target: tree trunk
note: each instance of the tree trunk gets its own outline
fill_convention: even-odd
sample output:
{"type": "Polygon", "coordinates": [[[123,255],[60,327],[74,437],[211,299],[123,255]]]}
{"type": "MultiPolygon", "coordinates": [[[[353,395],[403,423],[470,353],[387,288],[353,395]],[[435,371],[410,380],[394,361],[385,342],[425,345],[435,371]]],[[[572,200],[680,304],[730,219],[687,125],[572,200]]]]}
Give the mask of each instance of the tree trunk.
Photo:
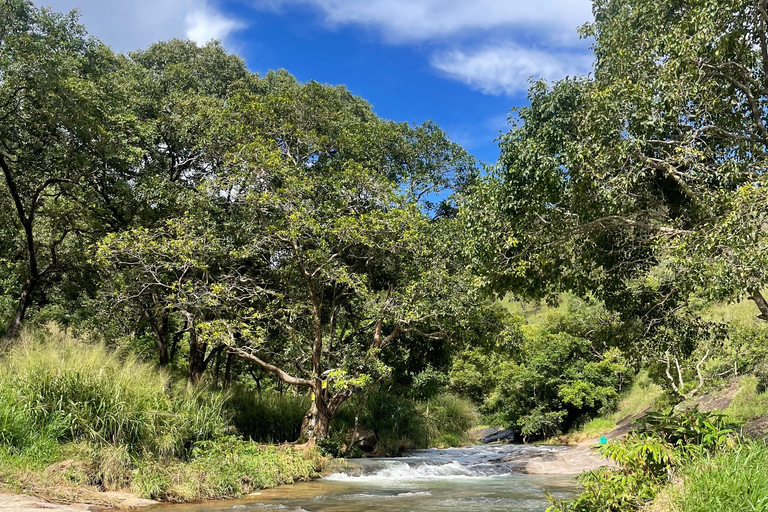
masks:
{"type": "Polygon", "coordinates": [[[305,442],[310,445],[316,445],[319,440],[327,437],[332,414],[325,399],[321,389],[321,393],[316,394],[311,406],[306,414],[302,423],[301,431],[300,442],[305,442]]]}
{"type": "Polygon", "coordinates": [[[170,361],[169,352],[169,340],[170,336],[169,329],[169,317],[167,313],[162,314],[162,319],[158,321],[158,318],[154,312],[151,312],[149,308],[145,308],[144,312],[146,317],[155,336],[158,355],[159,365],[163,367],[168,365],[170,361]]]}
{"type": "Polygon", "coordinates": [[[751,293],[750,299],[754,301],[761,313],[757,318],[768,322],[768,303],[759,290],[752,290],[751,293]]]}
{"type": "MultiPolygon", "coordinates": [[[[231,352],[227,354],[225,369],[224,380],[224,390],[231,388],[232,368],[234,356],[231,352]]],[[[258,390],[258,383],[257,388],[258,390]]]]}
{"type": "Polygon", "coordinates": [[[22,289],[16,310],[13,318],[5,334],[4,339],[7,341],[12,341],[16,338],[20,331],[28,308],[32,300],[32,293],[37,283],[31,276],[25,283],[22,289]]]}
{"type": "Polygon", "coordinates": [[[190,339],[189,343],[190,347],[189,360],[189,367],[188,378],[190,383],[195,384],[199,383],[203,376],[206,366],[206,360],[205,355],[207,347],[207,344],[202,342],[196,332],[193,324],[191,330],[189,331],[190,339]]]}

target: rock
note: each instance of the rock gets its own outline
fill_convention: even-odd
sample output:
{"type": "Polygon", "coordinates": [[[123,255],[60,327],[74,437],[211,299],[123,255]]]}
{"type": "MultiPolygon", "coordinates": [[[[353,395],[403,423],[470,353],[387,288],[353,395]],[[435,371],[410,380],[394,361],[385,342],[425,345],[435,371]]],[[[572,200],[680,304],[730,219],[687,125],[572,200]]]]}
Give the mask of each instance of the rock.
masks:
{"type": "Polygon", "coordinates": [[[354,439],[351,439],[352,435],[352,431],[349,431],[346,437],[345,443],[342,449],[344,452],[348,451],[349,446],[357,447],[364,452],[368,453],[374,450],[378,440],[374,431],[365,429],[358,429],[354,436],[354,439]]]}
{"type": "Polygon", "coordinates": [[[510,442],[514,441],[514,433],[510,430],[499,427],[492,427],[483,429],[476,430],[471,433],[472,437],[474,438],[482,444],[487,444],[497,442],[510,442]]]}

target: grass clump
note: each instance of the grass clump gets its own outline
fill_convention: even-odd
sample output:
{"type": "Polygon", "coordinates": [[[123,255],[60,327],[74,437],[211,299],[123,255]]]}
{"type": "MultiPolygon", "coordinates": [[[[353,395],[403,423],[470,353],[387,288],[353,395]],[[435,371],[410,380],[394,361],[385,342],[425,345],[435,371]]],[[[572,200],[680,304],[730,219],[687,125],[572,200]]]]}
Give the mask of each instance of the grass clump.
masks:
{"type": "Polygon", "coordinates": [[[37,442],[42,435],[59,441],[89,442],[99,445],[123,446],[132,453],[148,453],[160,456],[183,456],[193,443],[222,436],[230,429],[223,413],[224,400],[221,395],[206,392],[204,388],[190,389],[183,385],[174,385],[167,374],[131,356],[114,352],[102,345],[85,344],[56,332],[36,332],[26,334],[4,358],[0,367],[0,410],[10,411],[12,421],[4,421],[0,412],[0,439],[7,434],[17,437],[7,445],[16,446],[37,442]],[[21,423],[17,422],[19,413],[28,417],[21,423]],[[13,429],[21,426],[26,429],[11,435],[13,429]],[[32,439],[20,439],[24,434],[32,439]]]}
{"type": "Polygon", "coordinates": [[[131,489],[142,497],[178,502],[238,497],[254,489],[312,477],[323,463],[315,451],[299,452],[289,448],[266,448],[234,436],[235,432],[226,409],[226,395],[173,382],[168,374],[130,355],[113,351],[102,345],[89,344],[54,331],[27,333],[0,361],[0,488],[37,495],[60,502],[79,501],[108,505],[99,495],[99,491],[131,489]]]}
{"type": "Polygon", "coordinates": [[[223,439],[201,443],[195,449],[194,455],[189,462],[173,461],[144,460],[138,466],[132,486],[133,490],[139,495],[163,501],[179,503],[207,499],[237,498],[252,491],[311,478],[317,474],[317,469],[325,463],[316,451],[301,453],[289,447],[261,446],[256,443],[235,437],[228,437],[223,439]]]}
{"type": "Polygon", "coordinates": [[[437,395],[426,401],[419,404],[418,408],[425,421],[429,447],[443,448],[462,445],[469,442],[468,431],[478,424],[479,416],[471,401],[449,393],[437,395]]]}

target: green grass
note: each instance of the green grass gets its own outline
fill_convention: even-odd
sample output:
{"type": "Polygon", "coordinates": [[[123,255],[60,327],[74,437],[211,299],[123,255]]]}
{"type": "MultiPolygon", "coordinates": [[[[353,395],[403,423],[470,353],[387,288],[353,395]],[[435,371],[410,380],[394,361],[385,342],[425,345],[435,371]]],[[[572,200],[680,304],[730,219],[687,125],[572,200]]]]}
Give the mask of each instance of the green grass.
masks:
{"type": "Polygon", "coordinates": [[[735,303],[717,303],[708,305],[703,308],[700,313],[702,319],[709,321],[728,323],[735,323],[745,325],[750,325],[755,324],[760,325],[764,322],[756,318],[759,312],[753,301],[749,300],[745,300],[735,303]]]}
{"type": "Polygon", "coordinates": [[[745,445],[735,451],[718,455],[708,460],[694,464],[684,469],[682,480],[679,485],[670,488],[658,498],[653,510],[669,512],[768,512],[768,448],[762,445],[745,445]]]}
{"type": "Polygon", "coordinates": [[[768,392],[758,393],[757,389],[758,385],[758,378],[752,375],[742,377],[739,388],[730,405],[723,411],[731,421],[740,424],[759,418],[768,417],[768,392]]]}
{"type": "Polygon", "coordinates": [[[180,503],[205,499],[217,499],[236,498],[255,490],[308,479],[317,475],[317,470],[325,463],[317,451],[299,452],[290,447],[263,446],[236,438],[227,438],[214,442],[202,443],[197,447],[195,456],[189,461],[170,461],[146,460],[139,463],[131,487],[137,495],[163,501],[180,503]]]}
{"type": "Polygon", "coordinates": [[[53,330],[29,332],[0,361],[0,488],[36,495],[60,502],[79,501],[108,505],[98,492],[106,490],[132,490],[142,497],[178,502],[237,497],[256,489],[307,478],[316,474],[324,461],[314,449],[302,452],[287,448],[264,447],[236,436],[225,407],[226,395],[173,382],[169,375],[130,355],[112,351],[102,345],[87,343],[53,330]]]}
{"type": "Polygon", "coordinates": [[[58,441],[90,442],[99,445],[124,445],[131,453],[150,453],[158,456],[173,455],[182,457],[193,443],[224,435],[230,427],[223,413],[224,397],[220,394],[207,392],[204,388],[191,389],[184,384],[173,384],[167,374],[131,356],[114,352],[103,346],[83,343],[56,332],[35,331],[24,335],[16,346],[4,357],[0,366],[0,412],[0,436],[0,440],[7,438],[6,444],[14,447],[36,442],[42,432],[58,441]],[[26,417],[22,424],[14,417],[20,413],[26,417]],[[24,432],[13,432],[21,425],[24,432]],[[19,435],[32,436],[22,440],[19,435]]]}
{"type": "Polygon", "coordinates": [[[469,400],[447,393],[436,396],[424,402],[419,403],[417,407],[424,421],[428,437],[427,442],[430,447],[444,448],[463,445],[469,443],[468,431],[478,424],[479,417],[475,408],[469,400]]]}

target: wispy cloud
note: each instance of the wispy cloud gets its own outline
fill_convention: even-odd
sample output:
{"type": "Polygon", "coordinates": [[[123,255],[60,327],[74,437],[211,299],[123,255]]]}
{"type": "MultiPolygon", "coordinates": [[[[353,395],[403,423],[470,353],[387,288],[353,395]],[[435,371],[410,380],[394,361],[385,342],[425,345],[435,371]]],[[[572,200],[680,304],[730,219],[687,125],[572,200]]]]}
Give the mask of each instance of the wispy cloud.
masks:
{"type": "Polygon", "coordinates": [[[357,24],[364,25],[380,30],[383,36],[392,41],[419,41],[441,39],[467,32],[511,27],[526,28],[538,27],[547,37],[558,39],[575,39],[575,28],[591,19],[591,0],[585,0],[358,0],[255,0],[257,5],[275,8],[288,4],[304,4],[316,7],[329,25],[357,24]]]}
{"type": "Polygon", "coordinates": [[[566,75],[583,74],[589,72],[591,58],[585,44],[578,38],[577,27],[591,20],[591,0],[302,0],[254,0],[259,7],[277,9],[287,5],[307,5],[317,9],[324,24],[331,29],[347,25],[361,26],[377,32],[384,41],[395,44],[429,43],[432,52],[430,63],[437,71],[487,94],[514,94],[527,89],[529,77],[555,79],[566,75]]]}
{"type": "Polygon", "coordinates": [[[537,79],[541,78],[552,80],[584,73],[588,70],[591,62],[591,55],[559,51],[525,48],[515,44],[506,44],[501,46],[485,47],[474,51],[452,50],[436,54],[431,61],[433,67],[483,93],[496,95],[511,94],[528,88],[530,78],[537,79]]]}
{"type": "Polygon", "coordinates": [[[158,41],[173,38],[192,38],[199,42],[206,42],[212,38],[223,39],[233,31],[243,26],[242,22],[226,15],[210,0],[38,0],[34,0],[38,5],[49,6],[58,11],[80,10],[83,22],[91,33],[108,43],[117,51],[129,51],[145,47],[158,41]]]}

